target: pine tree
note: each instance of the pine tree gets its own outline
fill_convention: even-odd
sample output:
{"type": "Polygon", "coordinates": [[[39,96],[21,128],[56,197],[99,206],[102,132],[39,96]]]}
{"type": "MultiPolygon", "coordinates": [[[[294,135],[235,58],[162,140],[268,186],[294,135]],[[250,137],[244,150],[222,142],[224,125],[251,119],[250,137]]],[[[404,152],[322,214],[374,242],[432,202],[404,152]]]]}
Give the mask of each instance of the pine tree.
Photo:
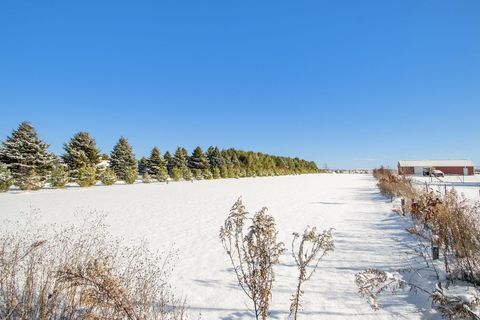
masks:
{"type": "Polygon", "coordinates": [[[209,180],[213,178],[213,175],[210,169],[211,168],[208,168],[202,172],[202,175],[203,179],[209,180]]]}
{"type": "Polygon", "coordinates": [[[210,146],[207,151],[206,155],[210,165],[210,169],[212,170],[216,167],[220,170],[224,164],[224,160],[220,151],[218,147],[216,147],[210,146]]]}
{"type": "Polygon", "coordinates": [[[7,192],[13,183],[13,177],[12,175],[6,164],[0,163],[0,192],[7,192]]]}
{"type": "Polygon", "coordinates": [[[188,166],[188,153],[186,149],[182,147],[178,147],[176,150],[172,160],[172,178],[177,181],[180,175],[184,180],[192,180],[193,178],[192,173],[189,167],[188,166]]]}
{"type": "Polygon", "coordinates": [[[221,150],[221,155],[223,163],[223,165],[220,169],[222,177],[225,178],[231,178],[235,177],[236,163],[231,159],[236,159],[236,150],[234,149],[230,149],[226,150],[221,150]]]}
{"type": "Polygon", "coordinates": [[[166,169],[166,165],[165,161],[162,156],[159,149],[156,147],[154,147],[151,152],[150,156],[148,159],[148,172],[153,176],[158,176],[160,172],[164,172],[166,169]]]}
{"type": "Polygon", "coordinates": [[[136,179],[137,175],[137,162],[131,146],[126,138],[121,137],[117,143],[114,147],[111,153],[110,160],[110,166],[114,171],[118,178],[125,181],[126,175],[128,171],[129,174],[128,179],[130,183],[134,174],[136,179]]]}
{"type": "Polygon", "coordinates": [[[214,179],[219,179],[221,178],[221,174],[220,169],[216,166],[215,166],[212,171],[213,180],[214,179]]]}
{"type": "Polygon", "coordinates": [[[138,173],[136,168],[130,167],[129,166],[126,171],[123,179],[126,184],[134,184],[138,177],[138,173]]]}
{"type": "Polygon", "coordinates": [[[110,186],[108,185],[113,185],[117,180],[117,176],[116,176],[114,171],[109,167],[108,167],[101,173],[100,177],[100,181],[105,185],[110,186]]]}
{"type": "MultiPolygon", "coordinates": [[[[75,178],[79,178],[79,169],[85,167],[90,167],[87,171],[91,171],[91,168],[96,168],[100,161],[100,152],[96,145],[95,139],[87,132],[81,131],[74,135],[70,141],[64,145],[65,154],[62,157],[64,161],[67,165],[70,171],[70,175],[75,178]]],[[[84,176],[85,172],[81,175],[84,176]]]]}
{"type": "Polygon", "coordinates": [[[0,161],[7,165],[14,179],[14,183],[23,190],[35,190],[41,188],[46,180],[53,164],[54,156],[47,151],[49,145],[40,140],[35,129],[27,122],[22,122],[3,143],[0,152],[0,161]]]}
{"type": "Polygon", "coordinates": [[[64,188],[65,186],[69,181],[70,180],[67,167],[66,166],[60,159],[57,159],[57,160],[54,166],[49,180],[52,187],[57,188],[64,188]]]}
{"type": "Polygon", "coordinates": [[[80,187],[89,187],[95,185],[97,181],[96,170],[96,168],[91,166],[92,165],[87,165],[78,169],[76,182],[78,183],[80,187]]]}
{"type": "Polygon", "coordinates": [[[176,151],[172,160],[172,166],[180,169],[183,170],[188,167],[188,153],[186,149],[182,147],[178,147],[176,151]]]}
{"type": "Polygon", "coordinates": [[[189,181],[193,181],[193,176],[192,172],[188,167],[184,167],[182,171],[182,176],[184,180],[189,181]]]}
{"type": "Polygon", "coordinates": [[[164,167],[165,168],[161,168],[157,175],[155,177],[159,182],[163,182],[168,181],[169,175],[166,168],[164,167]]]}
{"type": "Polygon", "coordinates": [[[222,178],[229,178],[230,176],[231,175],[229,170],[227,166],[223,166],[220,170],[220,174],[222,178]]]}
{"type": "Polygon", "coordinates": [[[166,151],[163,158],[164,158],[164,162],[165,161],[168,174],[169,175],[172,177],[172,170],[174,166],[173,162],[173,158],[170,152],[168,151],[166,151]]]}
{"type": "MultiPolygon", "coordinates": [[[[159,149],[156,147],[154,147],[151,152],[151,154],[148,160],[148,172],[159,181],[162,182],[167,181],[168,179],[167,162],[162,156],[159,149]]],[[[167,150],[166,155],[170,157],[171,159],[171,157],[167,150]]]]}
{"type": "Polygon", "coordinates": [[[175,181],[180,181],[178,180],[182,179],[183,175],[182,169],[181,169],[177,167],[173,167],[171,171],[171,178],[175,181]]]}
{"type": "Polygon", "coordinates": [[[147,183],[147,184],[152,182],[152,176],[147,172],[145,172],[142,176],[142,181],[143,183],[147,183]]]}
{"type": "Polygon", "coordinates": [[[149,167],[148,169],[149,164],[148,163],[148,159],[146,157],[142,157],[138,162],[138,173],[143,176],[146,172],[148,172],[149,167]]]}
{"type": "Polygon", "coordinates": [[[197,180],[202,180],[203,178],[203,174],[201,170],[199,169],[189,169],[191,173],[193,178],[197,180]]]}
{"type": "Polygon", "coordinates": [[[206,156],[203,151],[200,147],[196,147],[191,155],[188,160],[188,166],[191,170],[196,179],[203,179],[203,178],[207,179],[211,178],[210,164],[206,156]]]}

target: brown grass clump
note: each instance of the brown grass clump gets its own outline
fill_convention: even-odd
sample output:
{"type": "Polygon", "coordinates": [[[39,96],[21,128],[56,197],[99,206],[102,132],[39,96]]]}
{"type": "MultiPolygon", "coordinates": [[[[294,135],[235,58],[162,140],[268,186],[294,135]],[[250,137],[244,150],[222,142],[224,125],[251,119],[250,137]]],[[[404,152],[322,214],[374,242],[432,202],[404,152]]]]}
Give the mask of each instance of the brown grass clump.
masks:
{"type": "Polygon", "coordinates": [[[409,199],[414,198],[417,193],[410,180],[403,176],[399,176],[395,174],[391,170],[382,168],[373,170],[373,175],[378,181],[377,185],[380,191],[383,195],[392,199],[395,197],[403,197],[409,199]]]}
{"type": "Polygon", "coordinates": [[[6,319],[185,319],[183,301],[175,298],[167,281],[172,268],[172,254],[162,255],[149,251],[145,243],[128,247],[122,245],[120,239],[115,239],[107,232],[103,215],[92,213],[84,216],[84,223],[77,227],[60,228],[54,225],[42,225],[33,222],[36,217],[31,218],[22,223],[5,222],[2,226],[0,238],[0,318],[6,319]]]}
{"type": "Polygon", "coordinates": [[[480,213],[478,205],[471,206],[464,198],[459,197],[453,189],[445,195],[431,218],[432,232],[437,239],[444,255],[445,267],[451,279],[459,278],[480,286],[480,228],[479,223],[480,213]],[[445,258],[450,256],[450,259],[445,258]]]}
{"type": "MultiPolygon", "coordinates": [[[[403,197],[403,213],[409,214],[412,220],[413,226],[407,230],[418,238],[418,248],[414,251],[425,260],[426,266],[435,272],[437,280],[434,291],[421,288],[412,281],[404,281],[380,270],[370,269],[357,274],[356,282],[362,296],[368,296],[374,309],[378,308],[376,301],[377,295],[389,289],[395,291],[407,287],[413,290],[420,290],[428,293],[435,308],[441,312],[444,317],[451,319],[471,318],[480,319],[471,309],[480,305],[479,291],[470,301],[465,301],[462,297],[449,295],[446,290],[454,280],[461,280],[471,283],[476,289],[480,284],[480,204],[471,204],[464,197],[460,197],[454,189],[444,192],[434,192],[427,187],[425,190],[415,189],[408,179],[396,175],[392,172],[381,168],[374,171],[381,193],[390,197],[403,197]],[[441,258],[443,262],[444,274],[438,270],[433,260],[441,258]]],[[[410,270],[415,274],[419,270],[410,270]]]]}
{"type": "Polygon", "coordinates": [[[430,191],[419,192],[417,198],[413,201],[411,209],[411,215],[415,225],[415,235],[421,237],[439,248],[442,254],[445,269],[450,280],[457,279],[465,280],[476,285],[480,285],[480,227],[479,222],[480,215],[479,204],[472,205],[465,198],[458,196],[454,188],[443,195],[430,191]]]}

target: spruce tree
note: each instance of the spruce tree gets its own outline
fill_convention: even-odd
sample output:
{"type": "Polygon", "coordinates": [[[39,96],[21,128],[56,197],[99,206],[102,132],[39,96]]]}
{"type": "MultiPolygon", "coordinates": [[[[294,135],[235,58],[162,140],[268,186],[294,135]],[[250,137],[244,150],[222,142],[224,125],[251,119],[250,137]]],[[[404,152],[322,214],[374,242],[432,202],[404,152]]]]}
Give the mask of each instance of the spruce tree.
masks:
{"type": "Polygon", "coordinates": [[[39,138],[36,131],[33,126],[27,122],[22,122],[2,144],[0,151],[0,161],[7,165],[14,179],[14,183],[23,190],[35,190],[41,188],[46,180],[50,171],[51,171],[54,159],[53,155],[47,151],[48,145],[39,138]]]}
{"type": "Polygon", "coordinates": [[[188,153],[186,149],[182,147],[178,147],[176,150],[172,160],[172,166],[176,168],[178,168],[182,170],[186,168],[188,168],[188,153]]]}
{"type": "Polygon", "coordinates": [[[161,154],[159,149],[155,146],[151,151],[150,157],[149,157],[147,161],[148,165],[148,172],[153,176],[154,176],[158,175],[161,170],[165,168],[166,168],[165,162],[161,154]]]}
{"type": "Polygon", "coordinates": [[[13,176],[12,176],[10,171],[6,165],[0,162],[0,192],[7,192],[13,183],[13,176]]]}
{"type": "Polygon", "coordinates": [[[211,178],[210,164],[206,156],[203,151],[200,147],[196,147],[191,155],[188,160],[188,166],[193,173],[196,179],[203,179],[203,178],[207,179],[211,178]]]}
{"type": "Polygon", "coordinates": [[[123,180],[126,184],[134,184],[138,177],[138,172],[136,168],[131,167],[127,169],[124,175],[123,180]]]}
{"type": "Polygon", "coordinates": [[[148,160],[148,172],[160,182],[167,181],[168,177],[167,164],[165,160],[162,156],[159,149],[156,147],[154,147],[151,152],[151,154],[148,160]]]}
{"type": "Polygon", "coordinates": [[[220,170],[217,166],[215,167],[214,167],[212,171],[212,175],[213,179],[219,179],[221,178],[221,174],[220,170]]]}
{"type": "Polygon", "coordinates": [[[89,187],[95,185],[97,181],[96,168],[91,166],[92,165],[87,165],[78,169],[76,182],[78,183],[80,187],[89,187]]]}
{"type": "Polygon", "coordinates": [[[82,176],[85,177],[85,171],[91,172],[93,167],[95,170],[100,161],[100,152],[96,145],[95,139],[87,132],[81,131],[74,135],[70,141],[64,145],[65,154],[62,157],[64,161],[67,165],[70,171],[70,175],[75,178],[80,178],[79,169],[86,167],[89,169],[82,172],[82,176]]]}
{"type": "Polygon", "coordinates": [[[149,167],[148,169],[149,165],[148,160],[146,157],[142,157],[138,162],[138,173],[143,176],[147,171],[148,173],[149,167]]]}
{"type": "Polygon", "coordinates": [[[50,181],[50,185],[55,188],[64,188],[67,183],[68,183],[70,179],[68,174],[68,170],[65,164],[61,161],[57,159],[56,163],[55,164],[51,173],[49,181],[50,181]]]}
{"type": "Polygon", "coordinates": [[[131,146],[126,138],[121,137],[113,149],[110,156],[110,166],[120,180],[123,180],[128,183],[132,181],[134,174],[136,180],[137,172],[137,162],[131,146]],[[124,180],[127,178],[128,182],[124,180]],[[128,177],[126,176],[128,172],[128,177]]]}
{"type": "Polygon", "coordinates": [[[173,167],[170,174],[171,178],[175,181],[180,181],[178,180],[182,179],[183,175],[182,169],[181,169],[177,167],[173,167]]]}
{"type": "Polygon", "coordinates": [[[172,160],[172,178],[177,181],[179,175],[185,180],[192,180],[193,177],[190,169],[188,166],[188,153],[186,149],[182,147],[178,147],[176,150],[172,160]]]}
{"type": "Polygon", "coordinates": [[[108,167],[101,173],[100,177],[100,181],[105,185],[110,186],[108,185],[113,185],[117,180],[117,176],[116,176],[114,171],[109,167],[108,167]]]}
{"type": "Polygon", "coordinates": [[[229,178],[230,176],[231,175],[229,170],[227,166],[222,166],[222,168],[220,170],[220,174],[222,178],[229,178]]]}
{"type": "Polygon", "coordinates": [[[210,169],[213,171],[216,166],[219,170],[224,164],[224,160],[220,151],[218,147],[216,147],[210,146],[207,151],[206,155],[210,165],[210,169]]]}
{"type": "Polygon", "coordinates": [[[164,162],[165,161],[168,174],[168,175],[172,177],[172,170],[174,166],[173,162],[173,158],[170,152],[168,151],[166,151],[163,158],[164,158],[164,162]]]}
{"type": "Polygon", "coordinates": [[[182,171],[182,175],[183,179],[187,181],[192,181],[193,183],[193,176],[192,172],[189,167],[184,167],[184,169],[182,171]]]}
{"type": "Polygon", "coordinates": [[[152,182],[152,176],[147,172],[145,172],[142,176],[142,181],[143,183],[147,183],[147,184],[152,182]]]}
{"type": "Polygon", "coordinates": [[[166,167],[162,167],[155,177],[159,182],[163,182],[168,181],[169,175],[167,170],[166,167]]]}
{"type": "Polygon", "coordinates": [[[208,169],[202,171],[202,178],[208,180],[212,179],[213,177],[212,170],[211,172],[210,168],[206,168],[208,169]]]}

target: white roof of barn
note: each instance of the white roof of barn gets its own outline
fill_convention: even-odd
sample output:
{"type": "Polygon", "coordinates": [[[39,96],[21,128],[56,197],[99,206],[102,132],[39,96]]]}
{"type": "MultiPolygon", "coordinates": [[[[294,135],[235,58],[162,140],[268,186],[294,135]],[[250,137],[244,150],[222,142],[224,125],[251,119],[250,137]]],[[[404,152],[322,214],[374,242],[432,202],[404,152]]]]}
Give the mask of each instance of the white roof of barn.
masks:
{"type": "Polygon", "coordinates": [[[400,160],[398,164],[402,167],[474,167],[473,162],[469,160],[400,160]]]}

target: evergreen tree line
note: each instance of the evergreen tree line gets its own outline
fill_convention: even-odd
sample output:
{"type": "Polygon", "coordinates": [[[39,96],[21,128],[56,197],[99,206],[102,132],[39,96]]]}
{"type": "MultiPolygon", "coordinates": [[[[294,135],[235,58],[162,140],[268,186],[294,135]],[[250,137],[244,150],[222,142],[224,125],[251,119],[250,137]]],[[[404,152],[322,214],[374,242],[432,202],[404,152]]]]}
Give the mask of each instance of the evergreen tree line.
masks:
{"type": "Polygon", "coordinates": [[[138,162],[131,146],[126,138],[121,137],[109,155],[102,154],[96,145],[95,139],[87,132],[78,132],[64,146],[64,154],[58,156],[48,151],[48,145],[40,139],[34,127],[29,122],[22,122],[0,146],[0,191],[7,191],[13,184],[24,190],[38,190],[48,183],[53,187],[60,188],[71,182],[75,182],[84,187],[95,185],[99,181],[108,186],[119,180],[132,185],[141,174],[143,182],[178,180],[191,180],[250,177],[313,173],[319,172],[315,162],[296,158],[276,156],[255,152],[238,150],[233,148],[222,150],[211,145],[206,152],[197,146],[190,155],[184,147],[178,147],[172,156],[168,150],[162,155],[159,148],[154,147],[148,157],[142,157],[138,162]]]}

